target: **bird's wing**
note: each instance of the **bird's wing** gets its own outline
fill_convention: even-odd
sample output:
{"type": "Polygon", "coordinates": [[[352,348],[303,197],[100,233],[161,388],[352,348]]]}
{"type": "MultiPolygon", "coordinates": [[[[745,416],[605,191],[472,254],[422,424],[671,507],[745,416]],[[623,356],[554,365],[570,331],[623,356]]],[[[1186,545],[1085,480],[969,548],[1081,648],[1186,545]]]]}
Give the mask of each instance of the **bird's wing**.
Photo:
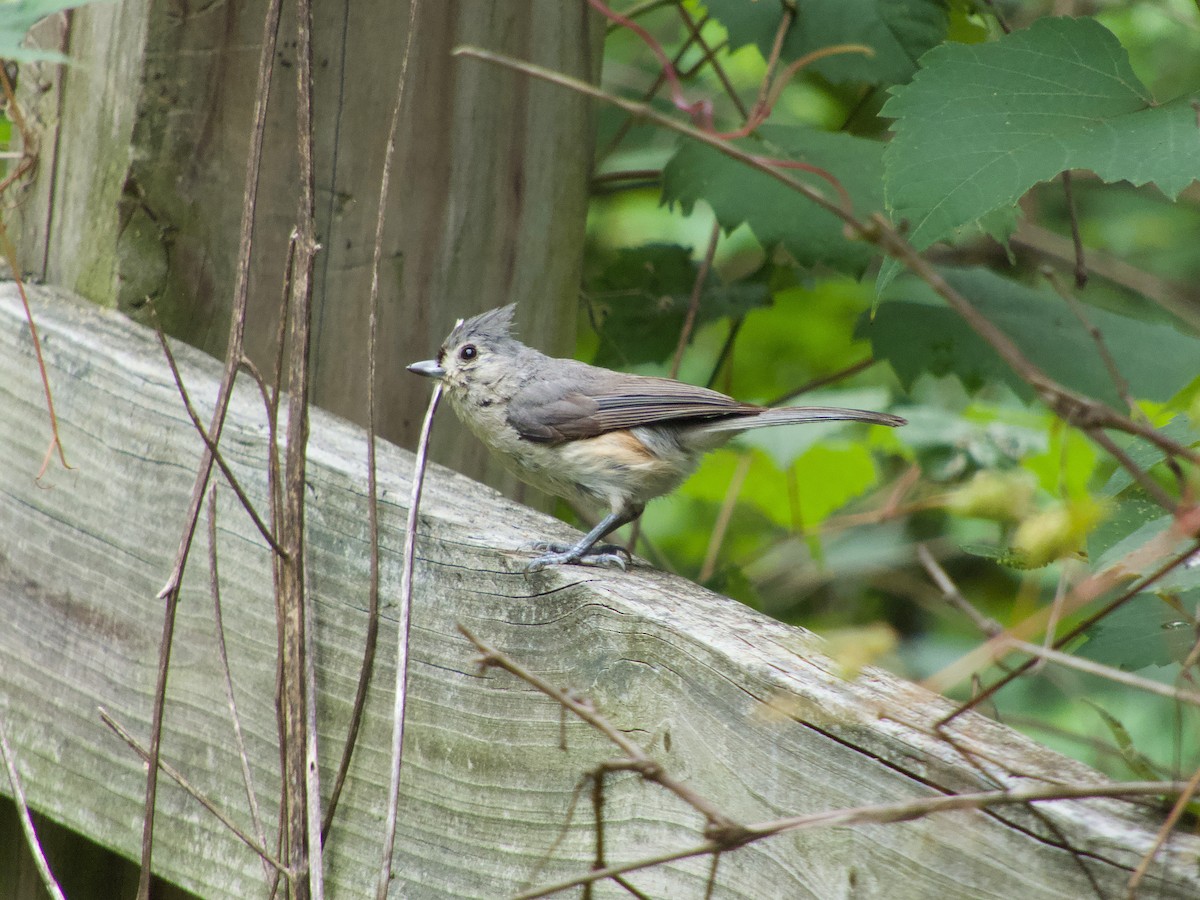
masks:
{"type": "Polygon", "coordinates": [[[513,397],[509,407],[508,421],[525,439],[550,443],[595,436],[608,431],[683,419],[695,419],[758,411],[758,407],[736,401],[718,392],[664,378],[621,374],[579,364],[559,377],[530,383],[513,397]]]}

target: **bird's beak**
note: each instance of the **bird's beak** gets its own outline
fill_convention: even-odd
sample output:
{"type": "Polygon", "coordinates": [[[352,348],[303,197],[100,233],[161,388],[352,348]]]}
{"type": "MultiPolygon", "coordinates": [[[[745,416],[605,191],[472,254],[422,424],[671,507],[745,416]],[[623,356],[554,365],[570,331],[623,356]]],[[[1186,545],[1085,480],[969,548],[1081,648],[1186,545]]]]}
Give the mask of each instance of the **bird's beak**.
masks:
{"type": "Polygon", "coordinates": [[[446,371],[436,360],[427,360],[412,364],[407,367],[408,371],[427,377],[438,379],[444,378],[446,371]]]}

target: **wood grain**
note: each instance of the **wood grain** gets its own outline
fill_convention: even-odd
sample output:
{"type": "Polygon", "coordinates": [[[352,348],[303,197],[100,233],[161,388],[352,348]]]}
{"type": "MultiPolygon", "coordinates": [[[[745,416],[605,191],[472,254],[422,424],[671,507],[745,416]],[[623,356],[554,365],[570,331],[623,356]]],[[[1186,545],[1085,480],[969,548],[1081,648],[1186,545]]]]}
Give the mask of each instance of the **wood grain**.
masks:
{"type": "MultiPolygon", "coordinates": [[[[567,751],[559,750],[559,707],[502,672],[479,673],[457,621],[548,678],[581,691],[671,770],[741,822],[953,792],[1058,781],[1081,784],[1101,776],[979,716],[955,721],[952,746],[927,731],[948,704],[878,670],[845,682],[813,636],[642,564],[627,573],[564,568],[523,575],[525,541],[568,537],[566,528],[450,471],[435,468],[427,481],[418,540],[410,708],[393,896],[469,899],[504,896],[525,885],[558,833],[580,773],[613,753],[586,725],[567,722],[567,751]]],[[[199,448],[152,334],[117,314],[85,306],[52,289],[33,293],[71,468],[33,482],[49,437],[36,369],[14,291],[0,287],[0,696],[32,804],[52,818],[127,856],[137,854],[144,773],[136,758],[96,717],[100,704],[144,738],[162,615],[154,594],[168,574],[199,448]]],[[[1159,821],[1128,803],[1092,800],[981,812],[956,812],[902,824],[797,832],[725,855],[715,896],[723,898],[1093,897],[1086,873],[1116,897],[1159,821]]],[[[308,488],[309,579],[316,598],[323,774],[327,783],[340,752],[365,628],[367,544],[363,434],[319,411],[313,415],[308,488]]],[[[275,636],[267,552],[261,537],[224,488],[218,525],[223,614],[258,800],[273,827],[279,782],[274,710],[275,636]]],[[[249,819],[217,662],[203,546],[199,546],[185,580],[166,710],[165,756],[243,824],[249,819]]],[[[380,661],[363,732],[327,857],[333,897],[363,897],[372,887],[385,804],[395,620],[385,606],[380,661]]],[[[155,862],[165,877],[205,897],[263,897],[263,869],[248,850],[171,783],[163,780],[155,862]]],[[[609,863],[697,843],[698,814],[627,775],[613,776],[607,803],[609,863]]],[[[257,393],[237,391],[222,447],[253,502],[264,504],[266,423],[257,393]]],[[[381,448],[383,600],[396,596],[411,457],[388,444],[381,448]]],[[[1175,837],[1154,867],[1145,897],[1190,897],[1200,891],[1194,838],[1175,837]]],[[[655,897],[702,897],[708,861],[694,860],[630,876],[639,888],[655,897]]],[[[590,815],[582,809],[540,879],[586,871],[591,853],[590,815]]],[[[178,347],[179,366],[196,405],[210,408],[219,366],[198,351],[178,347]]],[[[627,896],[606,884],[597,896],[627,896]]]]}

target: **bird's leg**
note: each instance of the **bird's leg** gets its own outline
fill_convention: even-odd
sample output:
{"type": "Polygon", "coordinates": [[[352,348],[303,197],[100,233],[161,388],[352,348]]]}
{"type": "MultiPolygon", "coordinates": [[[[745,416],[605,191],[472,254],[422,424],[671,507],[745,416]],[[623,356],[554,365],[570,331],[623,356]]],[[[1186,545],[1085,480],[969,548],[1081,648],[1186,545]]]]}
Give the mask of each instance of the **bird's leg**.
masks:
{"type": "Polygon", "coordinates": [[[628,553],[624,548],[608,544],[597,545],[597,541],[612,531],[637,518],[642,509],[634,511],[611,512],[579,541],[572,545],[552,543],[542,543],[535,545],[535,549],[549,551],[531,561],[527,567],[527,572],[535,572],[551,565],[574,564],[617,567],[625,570],[628,553]]]}

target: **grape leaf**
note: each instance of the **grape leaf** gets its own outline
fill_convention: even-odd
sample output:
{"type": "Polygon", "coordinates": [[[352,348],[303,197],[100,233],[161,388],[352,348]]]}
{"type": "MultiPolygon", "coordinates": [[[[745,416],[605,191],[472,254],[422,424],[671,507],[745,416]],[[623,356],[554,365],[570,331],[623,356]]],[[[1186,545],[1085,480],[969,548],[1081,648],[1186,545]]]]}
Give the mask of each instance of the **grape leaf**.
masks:
{"type": "MultiPolygon", "coordinates": [[[[871,339],[876,357],[888,360],[906,387],[924,373],[957,375],[968,389],[975,390],[988,381],[1003,381],[1024,397],[1032,398],[1032,391],[968,325],[923,283],[907,276],[893,284],[873,321],[861,319],[856,335],[871,339]]],[[[1119,407],[1123,404],[1093,340],[1060,297],[1051,292],[1032,289],[986,270],[942,270],[948,282],[1009,336],[1035,365],[1066,386],[1119,407]]],[[[1101,332],[1116,365],[1137,398],[1167,400],[1193,378],[1200,355],[1200,341],[1165,324],[1143,321],[1090,306],[1085,315],[1101,332]]]]}
{"type": "MultiPolygon", "coordinates": [[[[705,201],[712,209],[721,225],[729,232],[745,222],[763,246],[770,249],[780,245],[802,266],[811,267],[820,264],[860,277],[875,251],[868,244],[846,240],[841,220],[762,172],[755,171],[708,146],[689,141],[682,144],[663,170],[662,195],[664,204],[679,203],[684,213],[689,214],[697,201],[705,201]]],[[[754,154],[803,162],[822,168],[838,179],[849,194],[856,209],[865,212],[883,209],[882,174],[883,145],[876,141],[802,126],[766,126],[759,128],[758,137],[741,141],[742,148],[754,154]]],[[[835,192],[827,182],[806,172],[791,173],[832,196],[835,192]]]]}
{"type": "MultiPolygon", "coordinates": [[[[1145,441],[1130,439],[1124,449],[1132,461],[1142,468],[1148,470],[1165,459],[1165,454],[1160,448],[1145,441]]],[[[1195,447],[1200,441],[1200,437],[1190,423],[1188,417],[1180,415],[1158,429],[1162,434],[1186,446],[1195,447]]],[[[1114,496],[1133,484],[1133,476],[1124,468],[1118,466],[1100,491],[1103,495],[1114,496]]]]}
{"type": "MultiPolygon", "coordinates": [[[[910,84],[896,88],[881,113],[895,119],[895,137],[884,154],[887,204],[895,220],[910,222],[909,240],[920,250],[1001,208],[1011,208],[1029,188],[1069,169],[1089,169],[1106,182],[1125,180],[1137,185],[1153,183],[1173,199],[1200,173],[1200,152],[1195,113],[1187,96],[1159,105],[1134,74],[1126,52],[1113,34],[1094,19],[1046,18],[989,44],[944,44],[921,58],[921,69],[910,84]]],[[[889,261],[880,276],[880,291],[899,269],[889,261]]]]}
{"type": "Polygon", "coordinates": [[[1162,508],[1143,496],[1138,496],[1111,503],[1108,515],[1088,537],[1088,557],[1093,560],[1102,560],[1110,550],[1147,524],[1161,518],[1162,508]]]}
{"type": "MultiPolygon", "coordinates": [[[[801,0],[796,5],[796,17],[785,37],[780,56],[787,63],[819,49],[839,44],[854,43],[871,47],[875,55],[840,54],[814,62],[810,68],[833,82],[861,81],[874,84],[907,81],[914,71],[918,57],[945,37],[949,21],[947,0],[801,0]]],[[[784,14],[784,4],[775,0],[706,0],[708,12],[727,28],[731,50],[753,43],[764,57],[768,59],[784,14]]]]}
{"type": "MultiPolygon", "coordinates": [[[[674,351],[684,323],[698,269],[688,249],[677,245],[652,244],[639,247],[621,249],[607,259],[602,267],[584,279],[584,292],[601,336],[594,363],[601,366],[618,367],[667,359],[674,351]]],[[[696,321],[697,326],[719,318],[743,315],[753,308],[770,303],[770,291],[762,279],[754,278],[723,285],[710,272],[701,295],[696,321]]]]}
{"type": "MultiPolygon", "coordinates": [[[[1144,577],[1156,572],[1169,557],[1185,551],[1194,540],[1172,530],[1175,523],[1173,516],[1165,515],[1146,522],[1108,548],[1093,564],[1097,572],[1120,564],[1122,574],[1131,577],[1144,577]],[[1154,549],[1153,553],[1139,552],[1148,546],[1154,549]]],[[[1156,580],[1153,586],[1155,591],[1180,591],[1200,588],[1200,559],[1193,558],[1175,567],[1156,580]]]]}
{"type": "MultiPolygon", "coordinates": [[[[1153,594],[1144,593],[1136,596],[1100,621],[1087,634],[1087,640],[1076,652],[1079,656],[1132,672],[1150,665],[1163,666],[1186,659],[1195,641],[1195,632],[1176,609],[1153,594]]],[[[1194,609],[1199,598],[1194,592],[1181,599],[1185,608],[1194,609]]]]}

